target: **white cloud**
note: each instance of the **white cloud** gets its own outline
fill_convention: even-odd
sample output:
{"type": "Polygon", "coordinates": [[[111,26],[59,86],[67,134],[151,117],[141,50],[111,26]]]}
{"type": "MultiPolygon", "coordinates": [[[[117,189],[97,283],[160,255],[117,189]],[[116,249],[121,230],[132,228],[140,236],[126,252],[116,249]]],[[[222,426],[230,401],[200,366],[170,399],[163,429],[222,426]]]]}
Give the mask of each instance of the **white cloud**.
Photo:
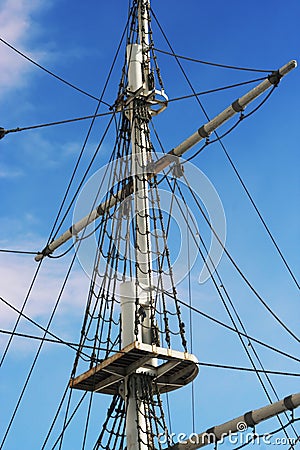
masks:
{"type": "MultiPolygon", "coordinates": [[[[7,0],[1,5],[0,14],[0,23],[1,37],[15,47],[34,59],[34,54],[27,45],[28,37],[32,37],[35,26],[32,15],[42,7],[42,0],[7,0]]],[[[0,59],[1,63],[0,80],[0,87],[2,94],[7,90],[13,87],[19,86],[23,86],[26,80],[25,76],[32,68],[29,62],[17,54],[3,43],[0,41],[0,59]]]]}
{"type": "Polygon", "coordinates": [[[23,174],[22,170],[18,169],[12,169],[8,167],[7,167],[3,164],[1,164],[0,171],[0,179],[11,179],[18,178],[23,175],[23,174]]]}
{"type": "MultiPolygon", "coordinates": [[[[38,274],[24,312],[28,316],[41,324],[47,323],[56,302],[69,266],[70,256],[57,260],[45,260],[38,274]]],[[[32,255],[21,255],[0,253],[1,280],[0,287],[0,296],[20,311],[38,265],[32,255]]],[[[82,316],[87,296],[89,281],[85,274],[78,265],[74,266],[62,296],[57,310],[56,333],[65,337],[70,331],[67,326],[60,329],[59,323],[71,323],[73,318],[82,316]]],[[[19,314],[0,300],[0,329],[8,330],[12,329],[19,314]]],[[[42,333],[35,327],[31,325],[23,318],[21,329],[27,329],[32,334],[40,335],[42,333]]],[[[33,250],[32,241],[15,243],[10,248],[33,250]]],[[[7,335],[0,335],[0,346],[4,347],[7,340],[7,335]]],[[[24,348],[24,341],[17,339],[15,349],[24,348]]]]}

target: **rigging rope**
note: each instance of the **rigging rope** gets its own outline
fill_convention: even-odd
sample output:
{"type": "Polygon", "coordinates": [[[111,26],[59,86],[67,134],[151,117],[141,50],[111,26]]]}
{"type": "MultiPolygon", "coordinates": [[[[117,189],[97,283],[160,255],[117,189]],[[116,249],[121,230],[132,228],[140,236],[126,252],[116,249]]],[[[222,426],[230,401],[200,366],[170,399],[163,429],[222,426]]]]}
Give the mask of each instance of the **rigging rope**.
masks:
{"type": "MultiPolygon", "coordinates": [[[[265,308],[273,317],[286,331],[290,336],[298,342],[300,342],[300,340],[295,333],[291,331],[289,327],[281,320],[266,302],[255,289],[239,267],[227,249],[224,245],[216,232],[212,226],[199,201],[194,192],[192,188],[190,188],[191,194],[203,217],[216,238],[224,251],[226,255],[237,271],[242,278],[250,289],[260,302],[265,308]]],[[[188,181],[185,175],[183,174],[184,179],[188,186],[190,186],[188,181]]]]}
{"type": "Polygon", "coordinates": [[[35,255],[39,252],[35,251],[23,251],[19,250],[5,249],[0,249],[0,252],[3,253],[21,254],[34,255],[35,255]]]}
{"type": "MultiPolygon", "coordinates": [[[[12,50],[42,70],[63,83],[83,94],[95,100],[99,101],[99,98],[96,97],[85,91],[73,84],[67,81],[53,72],[49,70],[35,61],[31,58],[16,48],[2,38],[0,38],[0,41],[7,46],[12,50]]],[[[109,107],[111,106],[106,102],[102,100],[100,100],[103,104],[109,107]]]]}
{"type": "MultiPolygon", "coordinates": [[[[272,72],[272,70],[260,69],[251,68],[224,64],[216,63],[202,60],[175,54],[173,51],[171,52],[156,48],[154,48],[154,50],[160,53],[165,54],[169,56],[175,57],[177,59],[181,59],[206,65],[223,68],[236,70],[241,71],[245,71],[256,72],[265,73],[272,72]]],[[[160,29],[160,27],[158,21],[152,9],[152,14],[156,21],[160,29]]]]}
{"type": "MultiPolygon", "coordinates": [[[[44,342],[60,344],[67,346],[76,352],[80,344],[72,342],[65,341],[59,338],[53,339],[47,338],[43,339],[43,337],[32,335],[24,333],[15,333],[16,336],[40,341],[43,340],[44,342]]],[[[238,371],[254,372],[256,369],[246,367],[237,366],[229,365],[215,363],[201,362],[196,363],[201,367],[226,369],[238,371]]],[[[285,376],[294,377],[300,377],[300,373],[296,372],[291,372],[275,370],[264,369],[264,370],[257,369],[259,373],[260,372],[265,374],[285,376]]],[[[3,334],[9,335],[13,332],[6,330],[0,329],[0,333],[3,334]]],[[[93,349],[95,346],[87,345],[83,345],[83,348],[93,349]]],[[[113,350],[112,353],[122,353],[122,350],[113,350]]],[[[102,350],[106,350],[106,348],[99,347],[96,349],[102,350]]],[[[68,390],[69,385],[68,383],[67,388],[68,390]]],[[[300,362],[300,359],[297,361],[300,362]]]]}

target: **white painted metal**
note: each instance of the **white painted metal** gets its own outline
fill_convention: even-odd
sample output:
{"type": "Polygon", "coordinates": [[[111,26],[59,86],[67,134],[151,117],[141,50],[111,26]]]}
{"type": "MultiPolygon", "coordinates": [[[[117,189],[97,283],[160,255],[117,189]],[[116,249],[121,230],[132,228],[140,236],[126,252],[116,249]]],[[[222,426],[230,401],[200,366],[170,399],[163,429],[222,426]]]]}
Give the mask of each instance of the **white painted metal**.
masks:
{"type": "MultiPolygon", "coordinates": [[[[244,414],[221,425],[216,426],[209,430],[197,435],[193,435],[190,440],[170,446],[167,450],[195,450],[205,446],[212,442],[214,442],[213,439],[219,440],[233,433],[239,432],[248,428],[246,421],[245,414],[244,414]]],[[[268,419],[273,417],[290,409],[286,405],[286,401],[283,399],[277,402],[258,409],[251,412],[251,417],[254,423],[257,424],[268,419]]],[[[289,397],[289,403],[292,404],[294,409],[300,406],[300,392],[289,397]]]]}
{"type": "Polygon", "coordinates": [[[128,73],[128,89],[131,93],[135,92],[143,86],[142,62],[143,62],[143,52],[142,45],[138,44],[129,44],[127,47],[127,51],[128,73]]]}
{"type": "Polygon", "coordinates": [[[142,400],[142,391],[140,383],[140,379],[141,375],[132,375],[125,378],[125,395],[127,400],[126,423],[126,445],[127,450],[149,450],[149,446],[147,444],[148,440],[145,416],[145,406],[142,400]]]}
{"type": "MultiPolygon", "coordinates": [[[[95,220],[106,211],[116,204],[115,203],[123,199],[122,194],[122,189],[115,195],[102,204],[88,215],[78,222],[72,227],[72,231],[68,230],[57,239],[48,245],[42,253],[38,253],[35,258],[36,262],[42,260],[45,255],[50,254],[75,235],[83,230],[84,228],[95,220]]],[[[179,157],[203,139],[197,131],[191,136],[176,147],[168,154],[156,162],[154,169],[154,173],[157,174],[174,161],[174,155],[179,157]]],[[[203,128],[207,133],[212,133],[219,127],[236,114],[236,111],[230,106],[213,119],[204,125],[203,128]]],[[[272,85],[269,80],[265,80],[238,100],[238,104],[244,108],[264,92],[269,89],[272,85]]],[[[297,67],[297,62],[294,59],[279,69],[279,72],[282,77],[289,73],[292,70],[297,67]]]]}
{"type": "Polygon", "coordinates": [[[121,313],[121,318],[122,326],[121,337],[122,349],[133,343],[136,339],[141,342],[141,329],[139,329],[138,337],[135,334],[135,323],[136,305],[135,301],[136,293],[135,294],[136,288],[134,281],[127,281],[120,284],[120,291],[121,313]]]}
{"type": "MultiPolygon", "coordinates": [[[[129,119],[131,123],[132,169],[135,222],[135,233],[136,285],[130,286],[130,290],[133,295],[133,302],[122,302],[122,307],[130,309],[129,315],[134,311],[134,316],[130,318],[132,323],[125,322],[127,310],[122,311],[122,328],[129,326],[130,330],[135,327],[136,307],[136,300],[143,309],[140,321],[141,339],[143,343],[151,344],[151,321],[150,308],[152,277],[149,209],[148,186],[146,168],[148,164],[147,137],[148,133],[147,124],[135,117],[135,111],[131,110],[129,114],[129,119]]],[[[150,446],[149,438],[146,427],[146,408],[142,398],[141,379],[142,375],[135,374],[125,378],[125,392],[127,404],[126,419],[126,441],[128,450],[147,450],[150,446]]],[[[128,86],[131,93],[141,89],[141,95],[145,96],[148,92],[148,86],[147,82],[149,70],[148,39],[148,19],[145,15],[148,10],[148,0],[140,0],[138,5],[139,33],[140,44],[132,44],[127,48],[128,68],[128,86]]],[[[129,339],[131,331],[127,334],[125,330],[124,338],[129,339]]]]}

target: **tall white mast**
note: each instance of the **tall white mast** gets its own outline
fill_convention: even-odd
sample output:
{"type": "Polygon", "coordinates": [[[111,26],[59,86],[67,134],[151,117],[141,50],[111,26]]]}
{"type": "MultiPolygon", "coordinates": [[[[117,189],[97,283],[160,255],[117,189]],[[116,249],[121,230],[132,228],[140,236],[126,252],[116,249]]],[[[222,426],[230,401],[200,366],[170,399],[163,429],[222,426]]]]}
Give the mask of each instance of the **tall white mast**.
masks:
{"type": "MultiPolygon", "coordinates": [[[[152,344],[151,321],[151,297],[152,273],[150,231],[148,185],[146,170],[148,164],[149,154],[148,117],[150,113],[146,100],[149,93],[148,81],[150,70],[149,43],[149,0],[138,0],[138,43],[130,43],[127,47],[128,85],[128,94],[135,97],[130,104],[130,110],[128,114],[131,126],[132,167],[135,225],[135,244],[136,280],[123,283],[120,287],[122,322],[122,348],[136,340],[146,344],[152,344]],[[139,325],[136,324],[137,316],[137,308],[142,308],[142,316],[139,325]]],[[[143,375],[134,374],[126,377],[124,383],[125,387],[126,413],[126,432],[127,450],[146,450],[152,447],[152,437],[147,434],[145,405],[142,398],[142,389],[141,382],[143,375]]]]}

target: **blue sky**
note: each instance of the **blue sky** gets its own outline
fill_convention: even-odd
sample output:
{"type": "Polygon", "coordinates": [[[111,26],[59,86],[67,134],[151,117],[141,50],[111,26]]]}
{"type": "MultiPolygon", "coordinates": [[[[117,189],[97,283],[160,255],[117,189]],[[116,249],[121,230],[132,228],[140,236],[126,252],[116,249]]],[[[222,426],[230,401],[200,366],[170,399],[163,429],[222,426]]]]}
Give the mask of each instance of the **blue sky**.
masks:
{"type": "MultiPolygon", "coordinates": [[[[183,55],[220,63],[275,70],[292,59],[299,59],[299,3],[295,0],[277,2],[253,0],[247,3],[235,0],[214,2],[153,0],[152,6],[176,52],[183,55]]],[[[78,2],[75,6],[66,0],[36,1],[6,0],[0,10],[1,37],[52,71],[97,97],[101,91],[127,18],[127,2],[122,0],[78,2]]],[[[299,88],[299,68],[285,78],[265,105],[223,140],[227,149],[294,272],[299,276],[299,88]]],[[[0,247],[33,251],[41,249],[46,242],[88,128],[88,122],[10,134],[0,141],[1,226],[0,247]]],[[[219,145],[214,144],[192,161],[211,181],[223,202],[227,225],[227,248],[258,291],[284,322],[296,333],[299,326],[299,306],[296,287],[266,234],[219,145]]],[[[0,126],[8,129],[93,114],[97,103],[54,79],[0,43],[0,126]]],[[[74,357],[72,351],[55,344],[45,344],[3,449],[40,449],[69,377],[74,357]]],[[[218,369],[202,368],[195,384],[196,432],[268,403],[255,375],[218,369]]],[[[219,268],[223,280],[250,334],[296,356],[300,353],[296,342],[274,321],[245,286],[224,255],[219,268]]],[[[37,349],[37,343],[15,338],[2,368],[1,397],[1,437],[5,431],[37,349]]],[[[194,334],[192,348],[200,361],[249,366],[237,337],[193,314],[194,334]]],[[[78,341],[89,281],[79,264],[76,264],[51,328],[53,332],[71,341],[78,341]]],[[[41,324],[46,324],[59,291],[71,256],[44,262],[25,312],[41,324]]],[[[170,149],[191,134],[206,121],[194,99],[170,103],[166,112],[154,120],[165,148],[170,149]]],[[[1,296],[17,307],[22,304],[36,267],[33,257],[1,254],[1,296]]],[[[187,62],[182,62],[197,92],[258,77],[256,74],[218,69],[187,62]]],[[[228,323],[228,318],[210,282],[199,286],[198,279],[201,263],[197,261],[191,274],[194,306],[228,323]]],[[[191,388],[187,388],[170,395],[172,431],[191,433],[191,388]]],[[[157,54],[167,93],[170,98],[191,93],[174,60],[168,56],[157,54]]],[[[209,115],[213,116],[246,91],[247,86],[201,98],[209,115]]],[[[109,119],[99,118],[95,125],[71,192],[75,190],[109,119]]],[[[259,347],[257,349],[267,369],[298,372],[297,363],[259,347]]],[[[87,448],[91,447],[105,417],[108,398],[95,397],[87,448]]],[[[87,404],[84,404],[66,438],[65,448],[80,448],[87,404]]],[[[272,380],[280,398],[298,390],[297,378],[273,376],[272,380]]],[[[122,51],[104,99],[110,103],[115,100],[123,59],[122,51]]],[[[91,171],[91,175],[108,160],[113,136],[109,135],[91,171]]],[[[12,330],[17,314],[1,304],[1,329],[12,330]]],[[[167,50],[167,45],[153,22],[155,46],[167,50]]],[[[23,320],[18,330],[34,334],[40,332],[23,320]]],[[[187,280],[179,285],[180,298],[187,300],[187,280]]],[[[258,430],[278,428],[275,421],[258,430]]],[[[71,226],[70,214],[62,229],[71,226]]],[[[0,336],[1,350],[8,338],[0,336]]],[[[183,312],[187,322],[189,313],[183,312]]]]}

